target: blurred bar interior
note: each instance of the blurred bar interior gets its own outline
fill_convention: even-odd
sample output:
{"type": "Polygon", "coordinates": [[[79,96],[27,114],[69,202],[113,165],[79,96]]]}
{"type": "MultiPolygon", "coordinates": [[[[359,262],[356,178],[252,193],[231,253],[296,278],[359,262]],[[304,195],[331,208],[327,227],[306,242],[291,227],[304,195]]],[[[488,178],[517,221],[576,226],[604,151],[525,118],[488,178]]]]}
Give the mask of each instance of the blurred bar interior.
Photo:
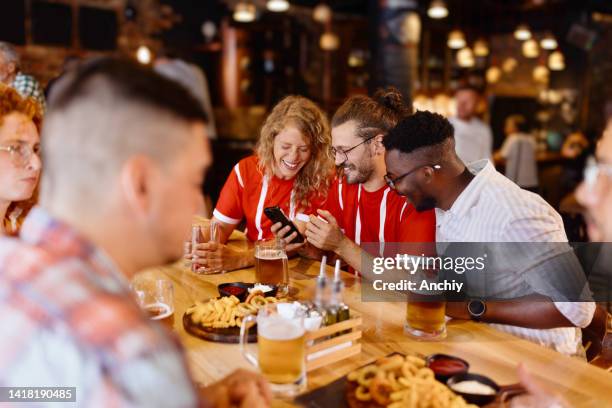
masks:
{"type": "Polygon", "coordinates": [[[270,108],[286,94],[300,94],[317,101],[330,115],[348,95],[372,92],[376,87],[393,85],[413,101],[415,109],[436,111],[451,117],[456,111],[453,93],[458,86],[467,84],[480,88],[485,96],[477,108],[478,115],[492,127],[495,151],[504,143],[504,122],[509,115],[523,114],[537,142],[539,193],[564,214],[570,241],[586,240],[581,224],[573,223],[574,206],[569,196],[581,177],[584,162],[612,109],[612,55],[608,44],[612,43],[612,2],[604,0],[527,0],[507,1],[485,0],[385,0],[287,0],[13,0],[2,3],[3,23],[0,27],[0,40],[17,44],[23,57],[23,69],[36,77],[46,86],[71,60],[98,55],[129,55],[148,65],[161,58],[179,58],[198,65],[206,76],[215,119],[214,172],[208,176],[206,190],[213,204],[233,164],[250,153],[262,122],[270,108]]]}

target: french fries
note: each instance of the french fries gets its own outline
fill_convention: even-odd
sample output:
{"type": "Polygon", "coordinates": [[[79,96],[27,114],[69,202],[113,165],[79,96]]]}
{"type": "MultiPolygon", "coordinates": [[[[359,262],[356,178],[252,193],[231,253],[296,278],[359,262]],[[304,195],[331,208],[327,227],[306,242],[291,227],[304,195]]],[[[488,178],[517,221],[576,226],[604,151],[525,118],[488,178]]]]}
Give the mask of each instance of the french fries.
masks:
{"type": "Polygon", "coordinates": [[[477,406],[465,402],[462,397],[458,396],[446,386],[435,379],[433,371],[426,367],[423,359],[416,356],[408,356],[395,355],[382,358],[376,362],[349,373],[347,377],[349,381],[357,383],[358,386],[355,391],[355,398],[359,401],[367,402],[371,401],[388,408],[477,408],[477,406]]]}
{"type": "Polygon", "coordinates": [[[232,296],[213,299],[203,302],[198,302],[186,311],[192,322],[203,327],[214,328],[223,328],[240,327],[242,323],[242,319],[247,316],[256,314],[260,308],[269,303],[277,303],[279,299],[272,297],[264,297],[260,295],[256,295],[248,298],[247,302],[241,303],[238,298],[232,295],[232,296]]]}

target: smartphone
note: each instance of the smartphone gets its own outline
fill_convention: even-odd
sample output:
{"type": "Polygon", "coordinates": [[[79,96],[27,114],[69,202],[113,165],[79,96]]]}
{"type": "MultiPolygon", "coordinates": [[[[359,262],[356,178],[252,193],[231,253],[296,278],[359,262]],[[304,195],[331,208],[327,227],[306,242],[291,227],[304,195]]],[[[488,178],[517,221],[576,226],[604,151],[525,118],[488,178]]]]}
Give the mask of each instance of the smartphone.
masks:
{"type": "Polygon", "coordinates": [[[297,228],[294,223],[287,218],[282,211],[277,205],[272,207],[268,207],[264,209],[264,214],[271,220],[273,224],[280,222],[283,228],[286,226],[290,227],[289,235],[295,231],[298,235],[289,243],[300,243],[304,242],[304,239],[297,228]]]}

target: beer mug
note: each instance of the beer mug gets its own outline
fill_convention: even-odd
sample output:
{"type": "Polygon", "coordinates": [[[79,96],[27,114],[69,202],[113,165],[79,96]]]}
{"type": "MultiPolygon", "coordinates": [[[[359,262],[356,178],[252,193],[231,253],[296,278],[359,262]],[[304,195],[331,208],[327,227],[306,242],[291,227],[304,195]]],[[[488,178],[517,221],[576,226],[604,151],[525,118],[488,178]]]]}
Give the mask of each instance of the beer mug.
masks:
{"type": "Polygon", "coordinates": [[[255,277],[256,283],[278,285],[280,294],[288,292],[289,279],[288,274],[288,260],[283,243],[277,239],[272,239],[268,240],[260,240],[255,243],[255,277]]]}
{"type": "MultiPolygon", "coordinates": [[[[406,310],[406,323],[404,327],[405,333],[419,340],[438,340],[446,337],[446,320],[445,316],[446,302],[444,291],[418,289],[408,291],[408,296],[406,310]]],[[[411,279],[416,283],[416,287],[420,288],[422,282],[433,283],[438,282],[437,273],[418,271],[411,279]]]]}
{"type": "Polygon", "coordinates": [[[276,304],[268,304],[260,309],[257,316],[252,315],[245,317],[242,323],[240,333],[240,346],[243,356],[253,365],[258,368],[261,373],[270,383],[273,393],[278,397],[292,397],[306,389],[306,374],[304,313],[300,308],[291,303],[280,303],[276,304]],[[247,348],[248,340],[248,329],[255,321],[257,325],[257,354],[253,355],[247,348]]]}
{"type": "Polygon", "coordinates": [[[174,325],[174,295],[173,286],[171,281],[156,277],[140,276],[134,279],[131,284],[131,288],[138,304],[142,310],[146,312],[150,319],[158,321],[166,326],[167,328],[172,329],[174,325]]]}

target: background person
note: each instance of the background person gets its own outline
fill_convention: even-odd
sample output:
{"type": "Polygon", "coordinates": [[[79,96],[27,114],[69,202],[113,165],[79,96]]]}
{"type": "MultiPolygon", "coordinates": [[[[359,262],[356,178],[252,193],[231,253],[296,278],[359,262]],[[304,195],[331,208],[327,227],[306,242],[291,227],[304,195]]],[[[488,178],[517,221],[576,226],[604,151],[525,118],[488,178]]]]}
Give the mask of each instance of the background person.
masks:
{"type": "Polygon", "coordinates": [[[39,105],[33,99],[24,99],[13,88],[0,84],[0,221],[0,235],[17,235],[20,226],[36,200],[36,188],[39,181],[41,166],[39,133],[42,116],[39,105]]]}
{"type": "Polygon", "coordinates": [[[40,109],[44,112],[46,108],[46,104],[43,90],[38,81],[33,77],[22,72],[20,64],[21,64],[20,57],[14,46],[6,42],[0,42],[0,82],[12,87],[18,91],[24,97],[30,97],[40,104],[40,109]]]}
{"type": "Polygon", "coordinates": [[[465,163],[469,164],[478,160],[487,159],[491,159],[493,148],[493,138],[491,128],[476,116],[476,109],[481,99],[479,90],[470,86],[462,86],[456,90],[455,94],[456,106],[456,116],[449,119],[455,130],[455,146],[458,157],[465,163]]]}
{"type": "Polygon", "coordinates": [[[505,176],[509,179],[513,181],[522,188],[536,193],[538,186],[538,172],[536,158],[536,143],[532,135],[529,134],[529,128],[526,119],[521,115],[512,115],[506,118],[504,130],[506,138],[500,150],[495,155],[495,161],[500,160],[505,160],[505,176]]]}

